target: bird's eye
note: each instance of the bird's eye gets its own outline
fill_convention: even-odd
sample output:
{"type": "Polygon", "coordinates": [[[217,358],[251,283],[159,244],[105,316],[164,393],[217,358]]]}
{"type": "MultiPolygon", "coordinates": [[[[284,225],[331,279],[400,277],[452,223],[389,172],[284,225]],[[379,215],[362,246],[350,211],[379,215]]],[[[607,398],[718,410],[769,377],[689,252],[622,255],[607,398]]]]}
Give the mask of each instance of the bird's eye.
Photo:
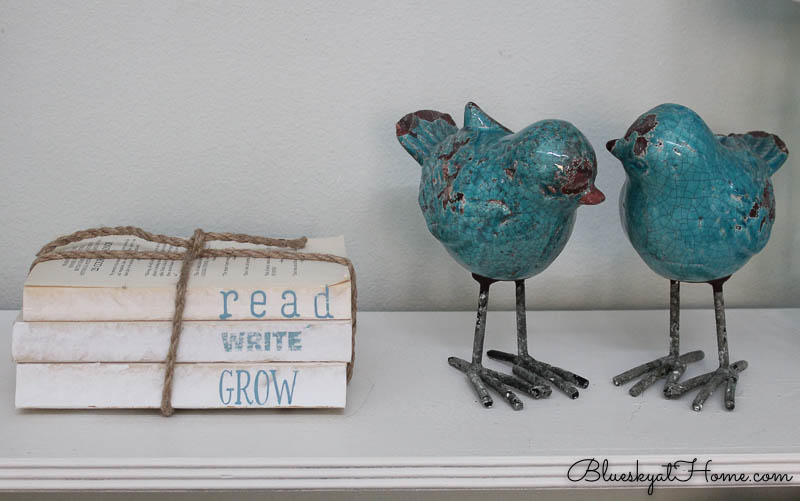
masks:
{"type": "Polygon", "coordinates": [[[596,174],[596,168],[593,160],[586,158],[575,158],[562,170],[556,175],[563,178],[561,185],[561,192],[565,194],[577,194],[585,191],[596,174]]]}

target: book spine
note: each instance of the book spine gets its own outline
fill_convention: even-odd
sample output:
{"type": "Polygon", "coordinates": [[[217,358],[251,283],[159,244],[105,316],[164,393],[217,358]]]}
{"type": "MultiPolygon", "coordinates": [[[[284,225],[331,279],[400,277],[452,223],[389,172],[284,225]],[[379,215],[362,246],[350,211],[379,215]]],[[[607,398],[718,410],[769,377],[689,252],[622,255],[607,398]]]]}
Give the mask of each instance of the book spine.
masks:
{"type": "MultiPolygon", "coordinates": [[[[172,404],[174,408],[341,408],[345,406],[346,383],[345,364],[335,363],[302,364],[273,363],[269,364],[176,364],[173,383],[172,404]]],[[[16,371],[16,408],[84,409],[89,408],[160,408],[165,364],[134,364],[98,363],[94,364],[18,364],[16,371]]]]}
{"type": "MultiPolygon", "coordinates": [[[[308,322],[304,321],[190,321],[184,322],[176,362],[246,362],[305,361],[350,362],[352,350],[352,326],[349,320],[308,322]]],[[[143,322],[32,322],[16,321],[12,333],[12,357],[18,363],[43,362],[162,362],[166,359],[172,326],[166,321],[143,322]]]]}
{"type": "MultiPolygon", "coordinates": [[[[350,281],[337,284],[289,289],[282,287],[256,288],[252,287],[224,288],[216,287],[190,288],[187,293],[183,320],[345,320],[351,318],[351,294],[350,281]]],[[[24,321],[103,321],[172,320],[175,298],[175,287],[133,288],[111,287],[71,287],[25,286],[23,290],[23,304],[22,313],[24,321]]]]}

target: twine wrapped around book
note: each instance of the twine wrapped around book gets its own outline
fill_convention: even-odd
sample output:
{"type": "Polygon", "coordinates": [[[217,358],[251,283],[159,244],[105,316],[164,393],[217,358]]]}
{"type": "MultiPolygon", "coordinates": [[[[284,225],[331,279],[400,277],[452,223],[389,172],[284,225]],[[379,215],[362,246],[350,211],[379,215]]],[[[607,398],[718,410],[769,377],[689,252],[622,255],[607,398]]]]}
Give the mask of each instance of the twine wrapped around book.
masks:
{"type": "Polygon", "coordinates": [[[30,268],[43,261],[70,259],[157,259],[182,261],[179,278],[176,285],[175,306],[172,322],[172,330],[167,357],[165,361],[166,369],[162,390],[161,411],[164,416],[170,416],[175,412],[171,404],[172,387],[177,350],[181,334],[187,287],[192,261],[204,257],[242,257],[321,261],[339,264],[348,267],[351,284],[351,313],[353,338],[351,360],[347,367],[347,380],[351,378],[355,359],[356,307],[357,296],[356,275],[351,261],[344,257],[331,254],[296,252],[305,247],[308,238],[286,239],[269,238],[236,233],[212,233],[197,229],[189,239],[151,233],[132,226],[103,227],[79,231],[56,239],[45,245],[38,253],[30,268]],[[80,250],[76,251],[55,251],[58,247],[91,238],[113,235],[134,236],[151,242],[186,248],[185,252],[123,250],[115,251],[80,250]],[[224,241],[256,244],[278,248],[268,249],[234,248],[212,249],[204,247],[208,241],[224,241]]]}

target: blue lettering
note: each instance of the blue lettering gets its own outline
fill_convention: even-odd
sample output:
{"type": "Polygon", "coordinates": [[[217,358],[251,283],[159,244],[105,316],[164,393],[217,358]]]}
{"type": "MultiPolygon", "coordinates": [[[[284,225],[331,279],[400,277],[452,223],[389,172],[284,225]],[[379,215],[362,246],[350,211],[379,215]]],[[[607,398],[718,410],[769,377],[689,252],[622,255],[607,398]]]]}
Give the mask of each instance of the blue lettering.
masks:
{"type": "Polygon", "coordinates": [[[282,402],[282,398],[285,390],[287,395],[287,406],[292,404],[293,393],[295,388],[296,378],[298,371],[294,369],[293,381],[290,390],[287,380],[283,379],[280,390],[278,387],[277,379],[276,370],[271,370],[273,386],[276,393],[277,403],[280,405],[282,402]]]}
{"type": "Polygon", "coordinates": [[[269,376],[265,370],[261,369],[257,371],[254,381],[254,392],[255,400],[258,405],[265,405],[268,401],[270,389],[269,382],[269,376]],[[259,398],[259,387],[262,385],[259,383],[259,379],[262,374],[267,378],[263,386],[265,387],[266,395],[262,402],[259,398]]]}
{"type": "Polygon", "coordinates": [[[301,338],[300,340],[301,335],[301,331],[292,331],[288,333],[288,345],[290,351],[302,351],[301,338]]]}
{"type": "Polygon", "coordinates": [[[247,389],[251,381],[251,377],[248,371],[244,370],[237,370],[237,396],[236,405],[242,405],[241,396],[244,392],[245,401],[252,406],[252,402],[247,393],[247,389]],[[246,382],[242,385],[242,374],[247,376],[246,382]]]}
{"type": "Polygon", "coordinates": [[[282,299],[287,300],[287,295],[291,295],[292,301],[285,303],[281,308],[281,313],[283,317],[288,318],[292,318],[299,317],[300,315],[297,310],[297,297],[295,292],[291,290],[287,290],[282,293],[282,299]],[[292,312],[287,314],[286,310],[288,306],[292,306],[292,312]]]}
{"type": "Polygon", "coordinates": [[[329,288],[326,284],[325,291],[316,295],[314,299],[314,310],[316,318],[334,318],[330,313],[330,303],[329,288]],[[318,300],[320,296],[324,297],[326,313],[324,315],[320,315],[318,305],[318,300]]]}
{"type": "Polygon", "coordinates": [[[262,336],[260,332],[254,332],[256,331],[247,333],[247,351],[261,351],[261,340],[262,336]]]}
{"type": "Polygon", "coordinates": [[[244,332],[240,332],[238,338],[237,338],[235,333],[231,333],[229,338],[229,332],[221,332],[224,350],[227,352],[231,352],[234,348],[238,351],[242,351],[244,342],[244,332]]]}
{"type": "Polygon", "coordinates": [[[238,294],[235,290],[228,291],[220,291],[223,297],[223,313],[219,317],[222,321],[232,316],[228,311],[228,301],[227,303],[228,296],[232,294],[234,296],[233,301],[238,301],[238,294]]]}
{"type": "Polygon", "coordinates": [[[226,369],[221,372],[219,382],[219,390],[220,400],[223,405],[227,405],[231,403],[233,388],[229,387],[224,388],[228,393],[227,402],[223,395],[223,380],[226,373],[232,377],[232,370],[226,369]]]}
{"type": "Polygon", "coordinates": [[[255,290],[251,295],[251,303],[250,310],[252,315],[257,318],[263,318],[266,314],[266,307],[258,314],[255,310],[255,306],[265,306],[267,302],[266,294],[260,290],[255,290]],[[258,301],[256,301],[256,295],[260,295],[261,299],[258,301]]]}
{"type": "Polygon", "coordinates": [[[277,331],[273,333],[273,335],[275,339],[275,351],[281,351],[283,348],[283,338],[286,334],[286,332],[284,331],[277,331]]]}

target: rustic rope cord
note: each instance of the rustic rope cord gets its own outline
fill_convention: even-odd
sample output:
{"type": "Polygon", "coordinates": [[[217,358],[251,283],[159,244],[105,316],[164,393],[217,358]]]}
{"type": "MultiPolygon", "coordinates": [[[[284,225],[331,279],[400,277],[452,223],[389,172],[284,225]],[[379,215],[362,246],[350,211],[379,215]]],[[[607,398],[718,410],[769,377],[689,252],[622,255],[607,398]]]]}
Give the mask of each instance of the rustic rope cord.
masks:
{"type": "Polygon", "coordinates": [[[351,261],[347,258],[330,254],[297,252],[306,246],[306,237],[294,239],[277,239],[237,233],[207,233],[198,228],[190,239],[186,239],[147,232],[138,227],[122,226],[118,227],[103,227],[84,230],[60,237],[43,246],[30,268],[43,261],[68,259],[158,259],[182,261],[179,279],[176,285],[175,307],[172,323],[172,329],[168,353],[165,361],[166,369],[162,392],[161,411],[164,416],[171,416],[174,411],[171,404],[172,388],[175,362],[181,333],[186,292],[192,263],[195,259],[206,257],[239,257],[292,259],[330,262],[348,267],[351,284],[351,313],[353,338],[351,360],[347,367],[347,380],[351,378],[354,364],[357,302],[356,274],[351,261]],[[134,236],[151,242],[186,248],[185,252],[163,251],[55,251],[59,247],[90,238],[114,235],[134,236]],[[209,249],[204,246],[208,241],[223,241],[258,244],[277,248],[269,249],[253,249],[237,248],[209,249]]]}

